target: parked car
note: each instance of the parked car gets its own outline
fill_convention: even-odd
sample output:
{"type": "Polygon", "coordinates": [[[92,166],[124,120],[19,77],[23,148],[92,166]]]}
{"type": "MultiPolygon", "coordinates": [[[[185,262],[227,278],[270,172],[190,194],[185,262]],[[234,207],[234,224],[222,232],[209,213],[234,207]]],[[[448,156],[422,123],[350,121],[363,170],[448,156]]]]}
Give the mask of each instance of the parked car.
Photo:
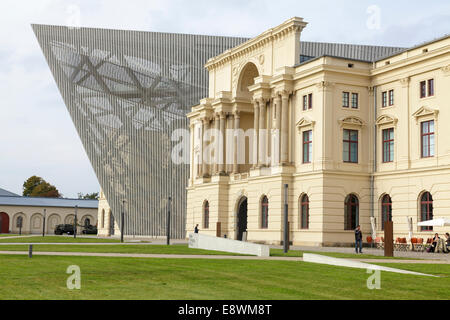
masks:
{"type": "Polygon", "coordinates": [[[55,229],[54,233],[57,235],[62,235],[65,233],[69,235],[73,235],[74,233],[74,226],[71,224],[60,224],[55,227],[55,229]]]}
{"type": "Polygon", "coordinates": [[[86,225],[82,231],[82,234],[97,234],[97,228],[96,226],[88,225],[87,226],[86,225]]]}

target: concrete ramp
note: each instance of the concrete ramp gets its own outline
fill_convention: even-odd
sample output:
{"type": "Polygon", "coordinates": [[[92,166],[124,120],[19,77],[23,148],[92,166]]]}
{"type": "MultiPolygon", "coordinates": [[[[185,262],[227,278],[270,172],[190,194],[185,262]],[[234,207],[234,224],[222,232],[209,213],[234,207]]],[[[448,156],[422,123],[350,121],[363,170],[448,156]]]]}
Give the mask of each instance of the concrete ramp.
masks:
{"type": "Polygon", "coordinates": [[[253,255],[263,257],[270,257],[270,251],[269,246],[234,240],[224,238],[220,238],[196,233],[191,233],[193,234],[189,234],[189,248],[203,249],[208,250],[228,252],[242,254],[253,255]]]}
{"type": "MultiPolygon", "coordinates": [[[[433,277],[438,277],[438,276],[426,274],[405,270],[387,267],[375,265],[347,259],[337,258],[326,256],[314,254],[304,253],[303,256],[303,261],[306,262],[316,263],[330,265],[346,267],[355,268],[375,270],[405,274],[433,277]]],[[[406,259],[404,263],[409,263],[406,259]]]]}

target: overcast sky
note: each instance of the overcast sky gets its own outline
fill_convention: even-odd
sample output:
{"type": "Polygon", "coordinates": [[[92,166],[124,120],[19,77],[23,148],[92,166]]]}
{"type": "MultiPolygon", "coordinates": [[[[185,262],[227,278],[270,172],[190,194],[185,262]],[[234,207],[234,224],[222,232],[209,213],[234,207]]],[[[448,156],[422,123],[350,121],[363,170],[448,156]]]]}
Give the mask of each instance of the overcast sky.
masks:
{"type": "Polygon", "coordinates": [[[314,41],[399,46],[412,46],[450,33],[450,4],[449,0],[415,1],[370,1],[272,0],[185,1],[172,0],[0,0],[0,187],[21,194],[23,181],[32,175],[38,175],[55,185],[65,197],[76,197],[78,192],[95,192],[99,190],[99,184],[30,26],[31,23],[62,25],[78,24],[84,27],[95,27],[151,31],[252,37],[294,16],[303,17],[309,24],[302,34],[302,40],[314,41]]]}

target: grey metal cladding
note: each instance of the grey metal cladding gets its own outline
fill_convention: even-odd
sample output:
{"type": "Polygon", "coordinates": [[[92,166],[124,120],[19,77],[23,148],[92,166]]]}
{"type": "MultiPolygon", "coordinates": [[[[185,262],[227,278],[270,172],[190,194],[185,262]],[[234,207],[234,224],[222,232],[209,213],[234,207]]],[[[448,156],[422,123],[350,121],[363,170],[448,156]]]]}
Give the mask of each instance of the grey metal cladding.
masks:
{"type": "Polygon", "coordinates": [[[189,173],[188,164],[176,165],[171,160],[172,147],[179,142],[171,141],[171,133],[178,128],[188,129],[186,114],[194,104],[208,95],[208,73],[203,67],[208,59],[247,40],[242,38],[97,29],[93,28],[73,28],[58,26],[32,25],[35,33],[86,151],[115,218],[121,227],[122,200],[125,200],[125,235],[162,236],[166,234],[167,199],[172,196],[172,220],[171,233],[174,238],[185,238],[186,189],[189,173]]]}

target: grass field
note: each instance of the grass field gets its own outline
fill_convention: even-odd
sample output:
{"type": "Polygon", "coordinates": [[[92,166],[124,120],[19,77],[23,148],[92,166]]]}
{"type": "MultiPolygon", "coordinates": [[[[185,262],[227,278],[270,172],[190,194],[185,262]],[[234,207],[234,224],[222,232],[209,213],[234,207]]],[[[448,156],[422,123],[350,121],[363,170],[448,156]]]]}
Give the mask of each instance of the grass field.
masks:
{"type": "Polygon", "coordinates": [[[372,299],[450,299],[450,265],[421,265],[396,264],[395,267],[426,273],[436,274],[446,276],[442,278],[436,278],[381,272],[381,290],[369,290],[366,286],[367,279],[370,275],[364,270],[287,261],[263,261],[188,259],[150,259],[128,258],[34,256],[31,260],[25,256],[16,256],[0,255],[0,299],[220,299],[372,299]],[[66,288],[66,281],[69,276],[66,271],[69,265],[78,265],[81,269],[81,290],[70,290],[66,288]]]}
{"type": "Polygon", "coordinates": [[[7,237],[0,239],[0,243],[59,243],[119,243],[120,241],[116,239],[98,238],[87,238],[79,237],[75,238],[72,236],[47,236],[43,237],[39,235],[30,237],[12,238],[7,237]]]}

